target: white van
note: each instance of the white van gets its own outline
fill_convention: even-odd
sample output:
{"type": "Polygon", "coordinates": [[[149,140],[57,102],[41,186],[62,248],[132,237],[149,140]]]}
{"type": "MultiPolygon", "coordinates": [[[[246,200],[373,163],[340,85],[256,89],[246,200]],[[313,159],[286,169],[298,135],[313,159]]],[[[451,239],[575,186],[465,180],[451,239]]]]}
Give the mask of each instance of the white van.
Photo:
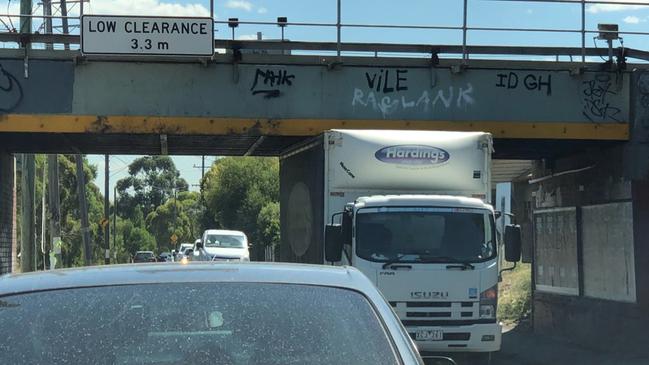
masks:
{"type": "MultiPolygon", "coordinates": [[[[201,239],[205,253],[210,256],[212,261],[250,261],[249,249],[247,236],[242,232],[238,231],[209,229],[211,230],[205,230],[201,239]]],[[[194,251],[195,254],[199,252],[195,244],[194,251]]]]}

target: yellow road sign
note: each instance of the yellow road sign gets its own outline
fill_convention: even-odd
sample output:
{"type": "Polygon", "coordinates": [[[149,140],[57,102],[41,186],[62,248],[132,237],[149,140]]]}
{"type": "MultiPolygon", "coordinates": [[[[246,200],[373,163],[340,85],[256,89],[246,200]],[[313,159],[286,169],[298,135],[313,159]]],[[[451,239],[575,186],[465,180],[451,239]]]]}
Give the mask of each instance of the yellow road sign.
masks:
{"type": "Polygon", "coordinates": [[[107,228],[105,227],[109,224],[109,220],[105,217],[101,219],[100,222],[99,222],[102,227],[103,228],[107,228]]]}
{"type": "Polygon", "coordinates": [[[175,233],[173,234],[172,234],[170,238],[172,242],[172,243],[176,243],[178,239],[178,237],[175,233]]]}

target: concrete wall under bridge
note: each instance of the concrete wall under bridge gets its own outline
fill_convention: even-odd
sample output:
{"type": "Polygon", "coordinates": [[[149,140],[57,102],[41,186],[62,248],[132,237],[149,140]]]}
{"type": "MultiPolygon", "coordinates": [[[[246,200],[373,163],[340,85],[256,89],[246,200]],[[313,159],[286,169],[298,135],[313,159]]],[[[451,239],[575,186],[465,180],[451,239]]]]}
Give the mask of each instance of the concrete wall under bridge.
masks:
{"type": "Polygon", "coordinates": [[[649,315],[649,182],[647,178],[647,127],[649,123],[649,105],[646,101],[649,90],[649,75],[639,71],[632,79],[634,86],[631,92],[631,140],[623,145],[594,149],[557,158],[539,161],[530,181],[517,184],[518,212],[533,264],[533,323],[535,331],[549,335],[564,337],[578,343],[617,351],[645,349],[649,315]]]}
{"type": "Polygon", "coordinates": [[[329,128],[482,130],[494,133],[497,158],[539,160],[533,183],[525,183],[518,200],[526,202],[517,213],[522,218],[534,262],[534,324],[538,331],[565,336],[582,343],[609,342],[613,337],[629,344],[649,325],[649,138],[649,80],[643,71],[603,71],[599,65],[501,61],[472,61],[467,68],[458,68],[443,60],[434,66],[428,60],[349,58],[340,66],[317,57],[300,56],[280,57],[245,55],[235,62],[226,55],[206,63],[81,59],[33,51],[26,68],[22,52],[0,50],[0,144],[3,152],[0,164],[0,272],[7,271],[14,227],[14,171],[10,154],[18,152],[252,155],[272,156],[329,128]]]}

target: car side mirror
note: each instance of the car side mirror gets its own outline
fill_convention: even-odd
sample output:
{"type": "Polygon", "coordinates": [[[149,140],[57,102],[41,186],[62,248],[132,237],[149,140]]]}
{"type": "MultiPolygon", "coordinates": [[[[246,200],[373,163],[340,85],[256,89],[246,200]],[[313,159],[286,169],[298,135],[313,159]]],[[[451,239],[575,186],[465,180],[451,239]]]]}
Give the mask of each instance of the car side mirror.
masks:
{"type": "Polygon", "coordinates": [[[422,356],[422,359],[424,359],[426,364],[433,365],[457,365],[455,361],[452,359],[447,357],[437,356],[422,356]]]}
{"type": "Polygon", "coordinates": [[[343,232],[341,224],[328,224],[325,228],[325,257],[326,261],[331,262],[336,262],[341,261],[342,256],[343,244],[343,232]]]}
{"type": "Polygon", "coordinates": [[[505,244],[505,260],[509,262],[516,262],[520,261],[521,257],[521,249],[522,243],[521,230],[520,225],[506,225],[504,238],[505,244]]]}

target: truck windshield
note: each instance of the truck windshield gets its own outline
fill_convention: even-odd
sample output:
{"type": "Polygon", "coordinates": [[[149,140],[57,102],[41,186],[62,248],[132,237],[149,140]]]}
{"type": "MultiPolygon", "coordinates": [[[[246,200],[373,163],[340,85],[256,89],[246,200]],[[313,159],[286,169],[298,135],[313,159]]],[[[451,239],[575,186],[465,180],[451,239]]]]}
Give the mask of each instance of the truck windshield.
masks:
{"type": "Polygon", "coordinates": [[[493,258],[496,254],[493,217],[489,211],[477,209],[439,208],[398,208],[367,208],[359,210],[356,219],[356,253],[360,258],[377,262],[396,260],[400,262],[480,262],[493,258]]]}

